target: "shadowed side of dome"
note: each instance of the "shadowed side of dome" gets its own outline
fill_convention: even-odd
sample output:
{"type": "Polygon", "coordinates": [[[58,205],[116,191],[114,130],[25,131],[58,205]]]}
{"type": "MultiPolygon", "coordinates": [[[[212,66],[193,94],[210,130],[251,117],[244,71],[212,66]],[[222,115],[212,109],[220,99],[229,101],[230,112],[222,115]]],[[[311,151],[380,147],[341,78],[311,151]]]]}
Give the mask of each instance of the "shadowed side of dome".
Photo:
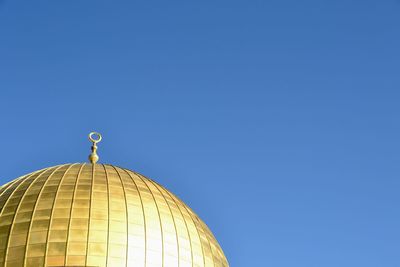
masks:
{"type": "Polygon", "coordinates": [[[0,187],[0,266],[159,266],[228,266],[227,261],[218,243],[204,222],[188,207],[174,195],[157,183],[137,173],[111,165],[95,164],[67,164],[44,169],[18,178],[0,187]]]}

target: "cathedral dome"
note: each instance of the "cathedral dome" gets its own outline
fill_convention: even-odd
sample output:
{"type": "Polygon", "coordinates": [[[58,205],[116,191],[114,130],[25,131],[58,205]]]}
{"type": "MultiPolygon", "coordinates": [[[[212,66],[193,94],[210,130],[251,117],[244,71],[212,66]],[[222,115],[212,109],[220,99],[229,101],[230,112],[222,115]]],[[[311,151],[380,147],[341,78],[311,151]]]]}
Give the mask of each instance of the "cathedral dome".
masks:
{"type": "Polygon", "coordinates": [[[111,165],[94,163],[81,163],[60,165],[37,171],[18,178],[0,187],[0,266],[117,266],[163,266],[167,267],[222,266],[229,266],[220,246],[204,222],[186,205],[172,193],[152,180],[132,171],[111,165]]]}

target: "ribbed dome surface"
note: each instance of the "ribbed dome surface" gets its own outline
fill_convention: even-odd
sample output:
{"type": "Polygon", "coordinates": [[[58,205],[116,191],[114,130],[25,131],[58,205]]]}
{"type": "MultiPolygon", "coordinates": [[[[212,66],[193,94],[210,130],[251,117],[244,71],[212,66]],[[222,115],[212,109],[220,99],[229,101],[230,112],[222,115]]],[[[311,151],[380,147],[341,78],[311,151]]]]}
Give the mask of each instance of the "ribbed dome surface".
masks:
{"type": "Polygon", "coordinates": [[[140,266],[191,267],[198,266],[229,266],[219,245],[207,227],[190,208],[170,192],[153,181],[137,173],[110,165],[96,164],[66,164],[45,169],[18,178],[0,187],[0,266],[24,266],[140,266]]]}

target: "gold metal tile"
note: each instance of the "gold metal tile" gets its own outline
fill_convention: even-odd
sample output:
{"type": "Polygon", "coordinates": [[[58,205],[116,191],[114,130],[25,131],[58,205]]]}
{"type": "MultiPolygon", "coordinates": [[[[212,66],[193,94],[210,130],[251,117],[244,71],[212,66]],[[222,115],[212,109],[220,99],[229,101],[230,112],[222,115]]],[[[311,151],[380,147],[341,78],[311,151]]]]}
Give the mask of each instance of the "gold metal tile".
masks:
{"type": "Polygon", "coordinates": [[[108,237],[109,239],[109,235],[108,231],[100,230],[90,230],[89,235],[89,242],[100,242],[107,243],[108,237]]]}
{"type": "Polygon", "coordinates": [[[44,265],[44,256],[42,257],[28,257],[25,262],[26,263],[26,267],[39,267],[44,265]]]}
{"type": "Polygon", "coordinates": [[[52,242],[65,242],[67,238],[67,230],[52,230],[50,231],[49,232],[49,241],[52,242]]]}
{"type": "Polygon", "coordinates": [[[59,230],[68,229],[69,223],[69,218],[53,218],[52,220],[52,224],[51,228],[59,230]]]}
{"type": "Polygon", "coordinates": [[[9,247],[7,253],[7,259],[11,261],[21,259],[24,257],[25,251],[25,246],[19,246],[17,247],[9,247]]]}
{"type": "Polygon", "coordinates": [[[106,266],[106,257],[104,256],[89,256],[91,255],[87,256],[87,266],[95,266],[97,267],[106,266]]]}
{"type": "Polygon", "coordinates": [[[45,220],[33,220],[31,223],[31,231],[35,231],[48,230],[49,225],[50,221],[49,219],[45,220]]]}
{"type": "Polygon", "coordinates": [[[48,256],[46,257],[47,265],[50,266],[64,266],[65,262],[65,257],[63,256],[48,256]]]}
{"type": "Polygon", "coordinates": [[[44,243],[40,243],[42,244],[33,244],[28,246],[27,251],[28,251],[27,254],[28,257],[37,257],[44,256],[46,251],[46,244],[44,243]]]}
{"type": "Polygon", "coordinates": [[[68,247],[68,252],[67,250],[68,255],[86,255],[86,246],[87,246],[86,242],[71,242],[68,247]]]}
{"type": "Polygon", "coordinates": [[[69,232],[69,241],[86,241],[87,239],[87,237],[88,231],[83,229],[70,229],[69,232]]]}
{"type": "Polygon", "coordinates": [[[33,231],[30,233],[29,240],[29,244],[45,243],[47,238],[47,235],[48,231],[46,230],[44,231],[33,231]]]}
{"type": "Polygon", "coordinates": [[[66,265],[69,266],[85,266],[86,264],[86,256],[75,255],[71,254],[73,255],[68,255],[66,261],[66,265]]]}
{"type": "Polygon", "coordinates": [[[22,246],[26,244],[27,234],[27,232],[23,232],[25,233],[13,234],[9,239],[9,246],[11,247],[22,246]]]}
{"type": "Polygon", "coordinates": [[[47,254],[50,255],[64,255],[66,250],[66,242],[49,242],[48,245],[48,249],[47,254]]]}
{"type": "Polygon", "coordinates": [[[107,254],[107,244],[105,243],[89,243],[88,252],[89,255],[96,256],[106,256],[107,254]]]}

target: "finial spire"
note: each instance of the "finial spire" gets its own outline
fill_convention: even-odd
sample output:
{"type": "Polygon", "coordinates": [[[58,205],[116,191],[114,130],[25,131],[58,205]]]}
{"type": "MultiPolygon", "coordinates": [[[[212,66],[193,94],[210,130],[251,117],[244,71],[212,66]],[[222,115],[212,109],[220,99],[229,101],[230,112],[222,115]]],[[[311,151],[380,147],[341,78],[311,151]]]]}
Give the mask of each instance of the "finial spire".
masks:
{"type": "Polygon", "coordinates": [[[99,143],[102,139],[102,137],[100,133],[96,132],[91,132],[89,135],[89,140],[94,144],[91,146],[91,150],[92,152],[89,156],[89,161],[93,164],[94,164],[99,160],[99,156],[97,154],[97,143],[99,143]]]}

